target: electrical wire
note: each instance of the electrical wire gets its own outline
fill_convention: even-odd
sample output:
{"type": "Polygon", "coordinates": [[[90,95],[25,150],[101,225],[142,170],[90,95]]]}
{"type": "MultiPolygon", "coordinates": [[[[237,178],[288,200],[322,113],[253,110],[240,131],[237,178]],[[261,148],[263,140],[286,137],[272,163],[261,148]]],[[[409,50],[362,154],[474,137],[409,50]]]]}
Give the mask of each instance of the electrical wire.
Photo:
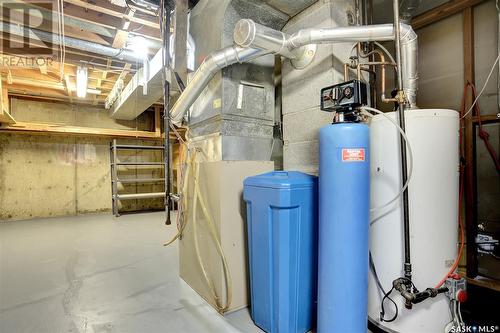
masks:
{"type": "MultiPolygon", "coordinates": [[[[407,146],[409,161],[408,176],[406,182],[396,196],[383,205],[376,207],[370,209],[370,213],[371,212],[377,211],[387,207],[399,199],[404,192],[408,186],[412,178],[413,172],[413,161],[414,161],[412,148],[408,138],[403,130],[396,121],[383,112],[377,109],[365,106],[361,109],[365,111],[364,115],[365,114],[372,117],[372,115],[368,112],[373,112],[379,114],[383,116],[391,122],[397,129],[405,141],[407,146]]],[[[374,221],[369,224],[373,224],[375,221],[374,221]]]]}
{"type": "Polygon", "coordinates": [[[392,322],[396,320],[398,315],[398,309],[397,305],[393,299],[388,296],[393,292],[394,288],[393,286],[387,293],[385,293],[383,298],[382,299],[381,305],[380,320],[383,322],[392,322]],[[385,299],[389,299],[395,306],[395,313],[393,317],[389,319],[384,319],[385,311],[384,307],[384,303],[385,299]]]}
{"type": "Polygon", "coordinates": [[[466,113],[462,115],[462,118],[465,118],[473,109],[476,104],[483,93],[491,77],[495,67],[499,61],[500,59],[500,52],[493,64],[484,84],[480,92],[476,97],[472,104],[466,113]]]}
{"type": "Polygon", "coordinates": [[[384,322],[391,322],[395,320],[397,318],[398,314],[398,307],[395,301],[389,296],[391,292],[392,292],[394,288],[393,288],[388,292],[385,291],[381,283],[376,270],[371,252],[370,250],[369,255],[369,264],[370,270],[372,273],[375,279],[377,286],[384,295],[384,296],[381,302],[381,305],[380,320],[384,322]],[[394,306],[395,310],[395,313],[393,317],[389,319],[385,319],[385,313],[384,302],[386,298],[391,301],[394,306]]]}

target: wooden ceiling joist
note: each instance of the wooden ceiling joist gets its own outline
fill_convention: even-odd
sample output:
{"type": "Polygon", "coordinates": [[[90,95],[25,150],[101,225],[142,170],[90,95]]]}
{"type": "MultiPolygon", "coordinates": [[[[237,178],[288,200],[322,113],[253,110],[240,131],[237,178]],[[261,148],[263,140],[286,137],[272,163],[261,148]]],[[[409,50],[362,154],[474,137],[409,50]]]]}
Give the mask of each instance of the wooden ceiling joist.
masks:
{"type": "MultiPolygon", "coordinates": [[[[121,19],[125,14],[126,9],[122,7],[114,5],[107,1],[103,0],[93,0],[92,3],[86,1],[80,0],[65,0],[64,2],[90,10],[94,11],[121,19]]],[[[133,16],[135,17],[130,17],[130,21],[146,26],[157,29],[159,29],[159,25],[157,21],[154,21],[133,16]]]]}
{"type": "Polygon", "coordinates": [[[428,11],[416,16],[411,20],[411,24],[414,29],[419,29],[443,19],[450,16],[461,12],[465,9],[475,6],[485,1],[486,0],[452,0],[428,11]]]}
{"type": "MultiPolygon", "coordinates": [[[[65,64],[60,63],[60,46],[33,39],[26,40],[21,36],[0,33],[0,42],[28,43],[30,47],[36,48],[43,47],[53,51],[47,58],[50,64],[26,63],[31,58],[29,54],[18,55],[18,49],[3,48],[2,62],[8,57],[8,65],[0,65],[0,73],[3,77],[3,83],[11,95],[47,99],[59,100],[75,103],[102,103],[118,80],[127,84],[133,74],[142,64],[138,62],[132,63],[83,50],[66,47],[65,64]],[[85,99],[75,98],[76,66],[86,66],[88,70],[88,88],[93,91],[85,99]]],[[[131,30],[134,35],[141,35],[154,41],[161,41],[158,20],[152,13],[145,14],[142,9],[126,6],[122,7],[113,4],[108,0],[64,0],[65,26],[65,35],[93,43],[115,48],[118,54],[126,45],[131,30]]],[[[21,3],[29,7],[30,22],[34,22],[33,17],[42,14],[49,19],[34,28],[56,34],[59,17],[55,8],[37,1],[11,0],[14,4],[8,18],[4,12],[0,19],[12,24],[23,24],[26,19],[24,11],[16,10],[17,4],[21,3]]],[[[155,52],[156,45],[150,51],[155,52]]]]}

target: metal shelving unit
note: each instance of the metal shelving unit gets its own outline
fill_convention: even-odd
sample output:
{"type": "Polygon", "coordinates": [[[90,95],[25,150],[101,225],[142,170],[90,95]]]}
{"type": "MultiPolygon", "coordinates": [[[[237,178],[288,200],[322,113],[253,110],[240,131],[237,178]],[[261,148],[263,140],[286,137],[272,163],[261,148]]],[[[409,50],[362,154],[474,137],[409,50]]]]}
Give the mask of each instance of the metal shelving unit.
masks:
{"type": "Polygon", "coordinates": [[[118,204],[120,200],[142,199],[155,198],[165,198],[165,191],[159,192],[142,193],[122,194],[118,194],[118,183],[126,184],[153,183],[163,183],[165,186],[165,178],[126,178],[122,179],[118,177],[120,166],[151,166],[164,167],[165,166],[164,162],[150,161],[119,162],[118,157],[118,151],[123,150],[154,150],[164,152],[164,146],[153,146],[131,145],[127,145],[117,144],[116,139],[114,139],[110,146],[110,158],[112,195],[112,211],[114,216],[119,216],[118,204]]]}

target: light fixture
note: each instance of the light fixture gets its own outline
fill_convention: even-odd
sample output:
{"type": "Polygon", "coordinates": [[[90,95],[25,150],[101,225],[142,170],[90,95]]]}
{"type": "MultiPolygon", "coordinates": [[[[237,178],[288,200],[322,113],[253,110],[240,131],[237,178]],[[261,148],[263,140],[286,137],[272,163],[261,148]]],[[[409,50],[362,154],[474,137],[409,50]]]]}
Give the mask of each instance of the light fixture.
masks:
{"type": "Polygon", "coordinates": [[[143,59],[147,58],[149,46],[149,43],[147,39],[142,36],[138,35],[135,36],[131,37],[130,36],[128,43],[127,48],[131,50],[139,57],[143,59]]]}
{"type": "Polygon", "coordinates": [[[77,96],[80,98],[85,98],[87,93],[88,77],[88,71],[87,67],[77,66],[76,84],[76,88],[77,96]]]}

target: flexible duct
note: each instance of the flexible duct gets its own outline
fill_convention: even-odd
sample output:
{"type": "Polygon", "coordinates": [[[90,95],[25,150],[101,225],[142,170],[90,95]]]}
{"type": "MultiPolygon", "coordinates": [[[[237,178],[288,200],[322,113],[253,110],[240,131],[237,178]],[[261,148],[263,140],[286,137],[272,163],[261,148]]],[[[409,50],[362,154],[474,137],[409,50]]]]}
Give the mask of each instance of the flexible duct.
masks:
{"type": "MultiPolygon", "coordinates": [[[[291,59],[300,58],[305,50],[303,46],[310,44],[323,44],[335,42],[356,42],[385,41],[394,40],[395,36],[394,27],[392,24],[340,27],[324,29],[303,29],[291,35],[260,25],[249,19],[242,19],[235,25],[234,36],[235,43],[241,46],[257,48],[279,54],[291,59]]],[[[410,26],[405,24],[401,24],[401,41],[403,85],[410,107],[416,107],[416,97],[418,76],[417,51],[418,43],[416,34],[410,26]]]]}
{"type": "MultiPolygon", "coordinates": [[[[122,60],[130,62],[142,61],[141,58],[131,51],[119,49],[83,40],[71,37],[65,36],[64,39],[66,47],[84,51],[122,60]]],[[[7,33],[23,37],[28,37],[35,40],[38,40],[56,45],[61,45],[61,38],[59,35],[33,28],[29,28],[30,36],[25,36],[25,27],[5,22],[0,23],[0,32],[7,33]]]]}
{"type": "Polygon", "coordinates": [[[209,55],[198,68],[193,77],[170,111],[171,121],[176,125],[180,125],[185,114],[189,108],[196,100],[203,90],[218,71],[230,65],[252,60],[268,52],[260,49],[252,48],[247,48],[236,46],[230,46],[214,52],[209,55]]]}

